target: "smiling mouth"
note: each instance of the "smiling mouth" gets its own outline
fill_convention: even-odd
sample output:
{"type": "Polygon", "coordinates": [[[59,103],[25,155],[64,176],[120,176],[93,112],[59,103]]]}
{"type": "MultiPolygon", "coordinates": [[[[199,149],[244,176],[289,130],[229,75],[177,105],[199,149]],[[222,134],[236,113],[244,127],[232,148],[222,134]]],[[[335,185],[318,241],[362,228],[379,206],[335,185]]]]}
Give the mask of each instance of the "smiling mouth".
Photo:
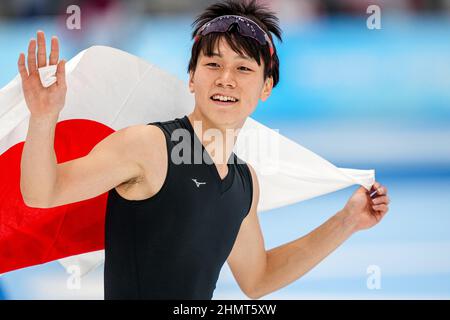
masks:
{"type": "Polygon", "coordinates": [[[224,101],[217,99],[213,99],[213,97],[210,97],[210,100],[214,102],[215,104],[222,105],[231,105],[235,104],[239,102],[239,99],[236,99],[236,101],[230,101],[232,100],[224,101]]]}

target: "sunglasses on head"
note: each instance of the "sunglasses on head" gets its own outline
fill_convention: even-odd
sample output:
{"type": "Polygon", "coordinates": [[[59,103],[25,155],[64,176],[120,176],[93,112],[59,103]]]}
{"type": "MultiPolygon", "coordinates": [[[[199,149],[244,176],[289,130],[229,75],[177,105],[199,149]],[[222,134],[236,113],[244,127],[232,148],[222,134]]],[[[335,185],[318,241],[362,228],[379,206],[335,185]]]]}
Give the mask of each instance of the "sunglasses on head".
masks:
{"type": "Polygon", "coordinates": [[[249,37],[257,40],[260,45],[268,44],[269,46],[270,54],[271,58],[274,52],[272,43],[269,37],[265,31],[261,28],[253,21],[245,17],[234,15],[225,15],[216,18],[204,24],[198,31],[195,36],[194,41],[195,43],[202,36],[206,35],[212,32],[228,32],[235,24],[238,31],[241,35],[249,37]]]}

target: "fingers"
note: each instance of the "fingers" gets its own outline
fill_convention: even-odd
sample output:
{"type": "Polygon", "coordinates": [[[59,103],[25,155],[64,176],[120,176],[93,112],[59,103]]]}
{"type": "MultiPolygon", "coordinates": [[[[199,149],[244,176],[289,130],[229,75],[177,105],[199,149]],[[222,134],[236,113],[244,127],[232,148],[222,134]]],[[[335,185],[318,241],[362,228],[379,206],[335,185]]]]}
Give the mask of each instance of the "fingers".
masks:
{"type": "Polygon", "coordinates": [[[373,215],[374,215],[374,216],[378,222],[381,221],[384,216],[385,216],[386,212],[384,211],[375,211],[373,215]]]}
{"type": "Polygon", "coordinates": [[[55,65],[58,63],[59,55],[59,45],[58,38],[55,36],[53,36],[51,40],[51,52],[49,58],[49,65],[55,65]]]}
{"type": "Polygon", "coordinates": [[[46,66],[46,48],[44,32],[40,31],[37,32],[37,33],[38,53],[37,51],[38,66],[39,68],[42,67],[46,66]]]}
{"type": "Polygon", "coordinates": [[[28,73],[25,66],[25,55],[22,53],[20,53],[18,61],[18,67],[19,73],[21,77],[22,81],[23,81],[28,78],[28,73]]]}
{"type": "Polygon", "coordinates": [[[382,186],[378,188],[377,191],[378,195],[383,195],[387,194],[387,188],[384,186],[382,186]]]}
{"type": "Polygon", "coordinates": [[[375,214],[380,214],[380,212],[383,216],[388,210],[388,206],[384,204],[379,204],[381,205],[372,205],[372,209],[377,213],[375,214]]]}
{"type": "Polygon", "coordinates": [[[375,204],[388,204],[390,203],[390,199],[387,195],[385,196],[380,196],[372,200],[372,203],[375,204]]]}
{"type": "Polygon", "coordinates": [[[371,187],[376,191],[376,195],[378,195],[378,196],[387,194],[387,189],[384,185],[383,187],[379,182],[374,182],[373,186],[371,187]]]}
{"type": "Polygon", "coordinates": [[[56,74],[57,82],[58,86],[66,87],[65,70],[65,60],[62,60],[58,63],[57,68],[56,74]]]}
{"type": "Polygon", "coordinates": [[[375,182],[372,187],[371,191],[372,192],[371,207],[373,211],[373,214],[377,221],[380,221],[388,211],[389,209],[390,198],[387,194],[387,188],[379,183],[380,182],[375,182]]]}
{"type": "Polygon", "coordinates": [[[37,71],[36,62],[36,41],[35,39],[31,39],[28,46],[28,54],[27,58],[28,70],[29,74],[31,74],[37,71]]]}

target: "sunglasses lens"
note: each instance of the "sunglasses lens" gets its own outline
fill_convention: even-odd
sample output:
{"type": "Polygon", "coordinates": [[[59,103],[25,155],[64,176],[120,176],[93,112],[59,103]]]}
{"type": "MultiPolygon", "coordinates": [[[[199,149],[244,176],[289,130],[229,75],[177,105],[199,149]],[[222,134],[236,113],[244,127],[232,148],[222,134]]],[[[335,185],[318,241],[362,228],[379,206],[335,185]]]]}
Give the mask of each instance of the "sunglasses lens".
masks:
{"type": "Polygon", "coordinates": [[[273,47],[269,38],[265,32],[258,26],[250,20],[245,20],[241,17],[236,18],[235,16],[224,16],[215,19],[209,22],[203,27],[199,31],[198,35],[206,35],[212,32],[225,32],[229,31],[234,25],[240,34],[244,36],[250,37],[258,41],[260,45],[269,44],[272,56],[273,52],[273,47]]]}
{"type": "Polygon", "coordinates": [[[226,19],[217,20],[211,23],[208,23],[205,28],[199,33],[202,35],[206,35],[212,32],[226,32],[230,30],[236,24],[237,31],[241,34],[245,36],[250,37],[258,41],[262,45],[266,44],[266,39],[260,29],[256,27],[254,27],[246,21],[238,20],[231,18],[224,18],[226,19]]]}

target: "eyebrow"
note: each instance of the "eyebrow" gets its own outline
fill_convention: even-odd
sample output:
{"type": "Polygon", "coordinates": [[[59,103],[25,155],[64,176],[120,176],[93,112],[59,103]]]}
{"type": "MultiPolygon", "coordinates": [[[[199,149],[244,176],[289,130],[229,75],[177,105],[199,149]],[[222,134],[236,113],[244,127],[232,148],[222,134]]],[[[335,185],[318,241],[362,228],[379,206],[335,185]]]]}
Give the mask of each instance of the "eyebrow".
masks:
{"type": "MultiPolygon", "coordinates": [[[[233,59],[244,59],[249,61],[253,60],[251,58],[243,55],[238,55],[233,59]]],[[[214,52],[213,51],[212,56],[216,56],[222,58],[224,57],[220,54],[216,52],[214,52]]]]}

